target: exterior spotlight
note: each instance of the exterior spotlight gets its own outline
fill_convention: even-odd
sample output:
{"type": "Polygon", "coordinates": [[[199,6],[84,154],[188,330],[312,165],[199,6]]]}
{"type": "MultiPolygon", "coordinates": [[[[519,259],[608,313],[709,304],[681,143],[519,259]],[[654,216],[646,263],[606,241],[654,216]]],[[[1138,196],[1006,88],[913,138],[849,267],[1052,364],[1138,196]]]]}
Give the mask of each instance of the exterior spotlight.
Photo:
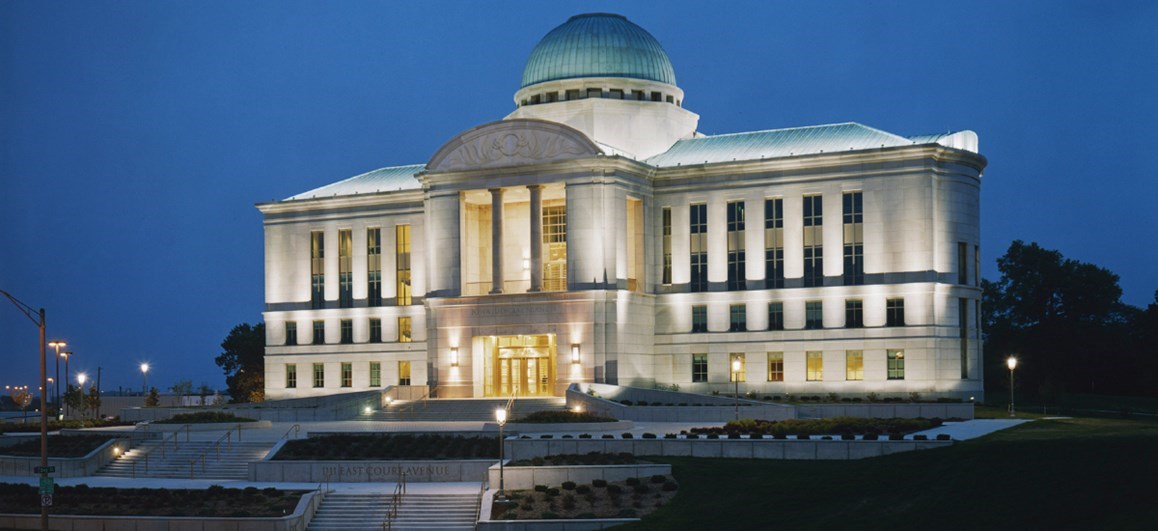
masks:
{"type": "Polygon", "coordinates": [[[451,359],[451,367],[459,367],[459,351],[458,347],[453,347],[450,349],[451,359]]]}
{"type": "Polygon", "coordinates": [[[571,362],[574,364],[580,364],[580,343],[573,343],[571,346],[571,362]]]}
{"type": "Polygon", "coordinates": [[[118,447],[114,447],[113,450],[114,455],[116,456],[120,456],[121,454],[121,449],[118,447]]]}
{"type": "Polygon", "coordinates": [[[150,367],[148,363],[140,363],[140,369],[142,373],[143,380],[143,384],[142,397],[148,393],[147,380],[147,373],[150,367]]]}
{"type": "Polygon", "coordinates": [[[80,385],[83,389],[83,387],[87,379],[87,375],[84,373],[79,373],[77,378],[80,385]]]}
{"type": "Polygon", "coordinates": [[[1007,358],[1006,362],[1010,372],[1010,417],[1015,417],[1014,385],[1014,371],[1018,364],[1018,360],[1014,355],[1007,358]]]}
{"type": "Polygon", "coordinates": [[[372,408],[370,406],[366,406],[365,408],[364,406],[364,414],[368,415],[372,412],[372,408]]]}

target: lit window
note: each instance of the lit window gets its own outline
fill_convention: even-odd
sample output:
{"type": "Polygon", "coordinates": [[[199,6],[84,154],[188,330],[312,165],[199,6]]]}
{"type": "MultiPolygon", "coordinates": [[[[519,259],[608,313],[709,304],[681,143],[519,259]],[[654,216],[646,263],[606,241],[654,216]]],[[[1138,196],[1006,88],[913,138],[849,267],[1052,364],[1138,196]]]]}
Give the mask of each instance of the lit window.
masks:
{"type": "Polygon", "coordinates": [[[690,206],[690,256],[691,270],[689,289],[693,292],[702,292],[708,290],[707,225],[707,215],[706,204],[695,204],[690,206]]]}
{"type": "Polygon", "coordinates": [[[369,369],[370,378],[369,387],[381,387],[381,362],[369,362],[369,369]]]}
{"type": "Polygon", "coordinates": [[[803,221],[803,241],[804,269],[803,286],[808,287],[823,286],[823,234],[822,197],[818,195],[803,197],[804,210],[803,221]]]}
{"type": "Polygon", "coordinates": [[[285,369],[285,384],[286,388],[296,388],[297,384],[297,377],[296,364],[286,364],[285,369]]]}
{"type": "Polygon", "coordinates": [[[726,207],[727,215],[727,244],[728,248],[727,261],[727,289],[733,291],[745,289],[745,280],[746,274],[744,236],[745,224],[744,203],[740,201],[727,203],[726,207]]]}
{"type": "Polygon", "coordinates": [[[312,363],[313,373],[313,388],[321,388],[325,386],[325,372],[323,363],[312,363]]]}
{"type": "Polygon", "coordinates": [[[410,225],[397,225],[396,230],[396,259],[397,305],[409,305],[413,303],[411,289],[411,260],[410,225]]]}
{"type": "Polygon", "coordinates": [[[297,345],[297,323],[293,321],[289,321],[285,323],[285,345],[290,346],[297,345]]]}
{"type": "Polygon", "coordinates": [[[821,352],[811,351],[806,353],[806,381],[823,381],[823,353],[821,352]]]}
{"type": "Polygon", "coordinates": [[[352,320],[348,319],[342,319],[340,322],[340,344],[352,344],[353,342],[352,320]]]}
{"type": "Polygon", "coordinates": [[[843,280],[845,285],[860,285],[864,283],[863,231],[863,194],[859,192],[848,192],[843,195],[843,241],[844,261],[843,280]]]}
{"type": "Polygon", "coordinates": [[[846,351],[846,380],[853,381],[858,381],[863,380],[863,351],[846,351]]]}
{"type": "Polygon", "coordinates": [[[411,365],[409,361],[399,361],[398,363],[399,385],[411,385],[411,365]]]}
{"type": "Polygon", "coordinates": [[[783,352],[770,352],[767,354],[768,358],[768,372],[767,381],[774,382],[783,381],[784,377],[784,371],[783,352]]]}
{"type": "Polygon", "coordinates": [[[904,298],[894,298],[886,300],[886,326],[894,327],[905,326],[904,298]]]}
{"type": "Polygon", "coordinates": [[[822,301],[806,301],[806,316],[805,329],[823,329],[823,310],[822,301]]]}
{"type": "Polygon", "coordinates": [[[768,304],[768,330],[784,330],[784,318],[783,303],[779,302],[773,302],[768,304]]]}
{"type": "Polygon", "coordinates": [[[729,331],[733,332],[746,331],[746,305],[742,304],[730,305],[730,324],[729,331]]]}
{"type": "Polygon", "coordinates": [[[367,297],[367,304],[371,307],[381,306],[381,232],[380,228],[369,228],[367,232],[367,280],[368,284],[367,297]]]}
{"type": "Polygon", "coordinates": [[[352,307],[352,286],[353,282],[352,271],[352,231],[349,229],[339,230],[339,306],[342,308],[348,308],[352,307]]]}
{"type": "Polygon", "coordinates": [[[670,207],[664,207],[662,210],[662,243],[663,259],[662,284],[669,285],[672,283],[672,249],[671,245],[672,231],[672,212],[670,207]]]}
{"type": "Polygon", "coordinates": [[[324,233],[321,231],[312,231],[311,236],[311,308],[316,309],[324,308],[324,233]]]}
{"type": "Polygon", "coordinates": [[[783,202],[781,198],[765,199],[765,276],[768,289],[784,288],[784,265],[783,202]]]}
{"type": "Polygon", "coordinates": [[[381,318],[369,318],[369,343],[378,343],[382,342],[381,318]]]}
{"type": "Polygon", "coordinates": [[[398,342],[403,343],[407,343],[412,341],[411,318],[409,317],[398,317],[398,342]]]}
{"type": "Polygon", "coordinates": [[[321,345],[325,344],[325,328],[324,321],[320,320],[316,320],[312,322],[313,328],[312,344],[317,345],[321,345]]]}
{"type": "Polygon", "coordinates": [[[890,380],[903,380],[904,378],[905,367],[904,362],[904,350],[887,350],[887,378],[890,380]]]}
{"type": "Polygon", "coordinates": [[[546,291],[563,291],[567,289],[567,274],[566,205],[544,205],[542,211],[542,229],[543,247],[545,254],[543,262],[543,280],[542,289],[546,291]]]}
{"type": "Polygon", "coordinates": [[[729,366],[730,382],[746,382],[746,367],[744,354],[740,353],[732,353],[730,356],[729,366]],[[737,361],[739,366],[737,367],[737,361]]]}
{"type": "Polygon", "coordinates": [[[859,328],[863,327],[863,304],[861,300],[845,300],[845,328],[859,328]]]}
{"type": "Polygon", "coordinates": [[[341,365],[341,387],[352,387],[352,363],[344,362],[341,365]]]}
{"type": "Polygon", "coordinates": [[[692,308],[692,324],[691,333],[700,333],[708,331],[707,322],[707,307],[704,305],[694,305],[692,308]]]}
{"type": "Polygon", "coordinates": [[[707,356],[706,354],[693,354],[692,361],[692,382],[707,382],[708,369],[707,356]]]}

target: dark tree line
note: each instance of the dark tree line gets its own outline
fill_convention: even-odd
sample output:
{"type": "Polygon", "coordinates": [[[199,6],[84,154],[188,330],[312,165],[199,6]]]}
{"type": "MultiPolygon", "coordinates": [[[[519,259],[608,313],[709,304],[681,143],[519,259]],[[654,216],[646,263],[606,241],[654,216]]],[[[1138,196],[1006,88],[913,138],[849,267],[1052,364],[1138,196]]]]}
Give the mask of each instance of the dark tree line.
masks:
{"type": "Polygon", "coordinates": [[[983,280],[983,330],[987,388],[1007,390],[1009,382],[1005,359],[1015,354],[1021,361],[1016,371],[1017,391],[1050,402],[1065,393],[1152,395],[1158,394],[1154,378],[1158,368],[1158,291],[1154,302],[1142,309],[1122,303],[1118,275],[1099,266],[1065,258],[1060,252],[1015,240],[997,263],[1002,276],[995,282],[983,280]]]}

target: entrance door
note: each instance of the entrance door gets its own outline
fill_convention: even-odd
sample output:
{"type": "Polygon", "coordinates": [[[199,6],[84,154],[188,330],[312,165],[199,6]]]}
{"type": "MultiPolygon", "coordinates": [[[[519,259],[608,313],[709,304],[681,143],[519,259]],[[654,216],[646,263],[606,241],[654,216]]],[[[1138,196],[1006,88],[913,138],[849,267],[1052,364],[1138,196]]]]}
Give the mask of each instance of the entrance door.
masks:
{"type": "Polygon", "coordinates": [[[498,336],[484,341],[488,351],[484,366],[486,385],[484,391],[484,396],[552,396],[554,389],[554,338],[550,334],[536,336],[498,336]]]}

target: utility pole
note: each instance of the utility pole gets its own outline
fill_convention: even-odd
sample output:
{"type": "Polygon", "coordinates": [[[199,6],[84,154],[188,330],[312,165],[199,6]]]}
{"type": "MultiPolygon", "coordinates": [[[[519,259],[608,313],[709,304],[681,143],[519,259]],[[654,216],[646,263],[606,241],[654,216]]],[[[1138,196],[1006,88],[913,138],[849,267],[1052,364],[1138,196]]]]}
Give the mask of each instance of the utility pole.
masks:
{"type": "Polygon", "coordinates": [[[96,387],[98,400],[96,406],[95,420],[100,420],[101,417],[100,413],[101,397],[101,375],[102,367],[98,366],[98,374],[96,387]]]}
{"type": "Polygon", "coordinates": [[[38,471],[41,477],[41,507],[40,530],[48,531],[48,508],[52,503],[53,481],[49,476],[47,442],[47,400],[46,327],[45,310],[42,308],[36,311],[30,306],[20,301],[4,290],[0,290],[1,294],[7,298],[39,328],[39,334],[40,402],[41,421],[40,450],[41,457],[38,471]]]}

